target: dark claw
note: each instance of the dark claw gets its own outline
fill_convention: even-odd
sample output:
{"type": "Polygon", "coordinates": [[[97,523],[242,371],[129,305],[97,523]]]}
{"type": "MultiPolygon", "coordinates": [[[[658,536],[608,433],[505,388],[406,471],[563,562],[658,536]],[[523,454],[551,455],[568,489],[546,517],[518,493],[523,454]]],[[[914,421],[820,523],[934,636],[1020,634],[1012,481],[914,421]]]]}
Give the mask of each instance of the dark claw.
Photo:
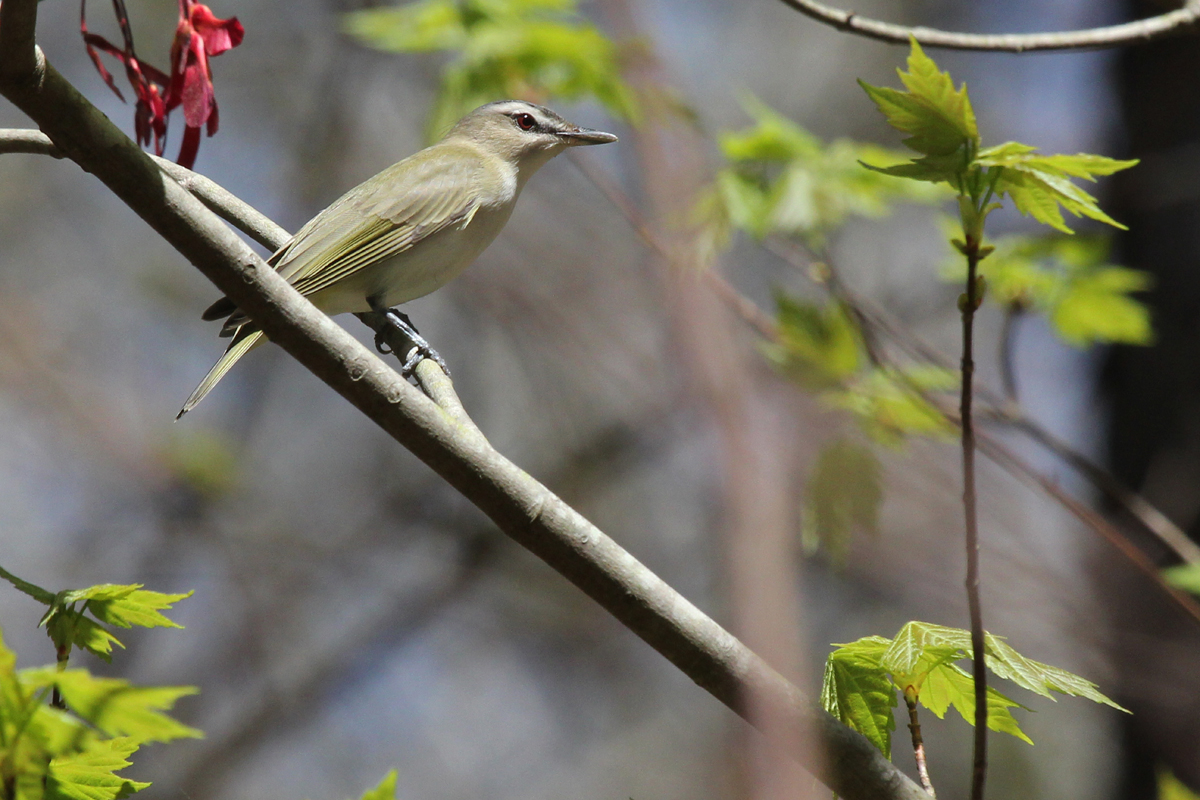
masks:
{"type": "MultiPolygon", "coordinates": [[[[450,371],[445,361],[418,332],[407,315],[395,308],[383,309],[378,308],[374,310],[383,312],[389,324],[412,342],[414,346],[408,353],[403,362],[401,372],[404,377],[410,377],[419,363],[425,359],[433,360],[449,377],[450,371]]],[[[389,354],[395,352],[384,341],[378,332],[375,337],[375,346],[380,353],[389,354]]]]}

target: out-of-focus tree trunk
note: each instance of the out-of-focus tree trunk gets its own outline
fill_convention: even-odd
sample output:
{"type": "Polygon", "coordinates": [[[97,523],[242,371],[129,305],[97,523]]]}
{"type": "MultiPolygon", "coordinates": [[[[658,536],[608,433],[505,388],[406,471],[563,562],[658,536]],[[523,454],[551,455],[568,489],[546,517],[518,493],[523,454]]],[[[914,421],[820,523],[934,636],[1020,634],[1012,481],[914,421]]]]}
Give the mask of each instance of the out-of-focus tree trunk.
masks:
{"type": "MultiPolygon", "coordinates": [[[[1112,201],[1115,216],[1131,228],[1119,241],[1119,254],[1125,264],[1154,273],[1156,284],[1150,295],[1157,341],[1153,347],[1119,347],[1110,352],[1104,375],[1111,416],[1109,444],[1112,469],[1127,484],[1139,490],[1195,538],[1200,528],[1200,285],[1200,47],[1194,37],[1181,37],[1127,50],[1120,60],[1119,79],[1128,150],[1124,155],[1143,162],[1115,185],[1112,201]]],[[[1194,788],[1200,788],[1200,675],[1181,666],[1200,659],[1200,629],[1166,607],[1166,599],[1131,579],[1116,581],[1108,595],[1116,625],[1114,643],[1121,676],[1121,700],[1135,712],[1125,723],[1127,753],[1122,798],[1154,797],[1156,765],[1165,765],[1194,788]],[[1150,644],[1173,654],[1169,659],[1145,659],[1150,644]]],[[[1163,12],[1161,2],[1133,1],[1131,12],[1142,16],[1163,12]]]]}

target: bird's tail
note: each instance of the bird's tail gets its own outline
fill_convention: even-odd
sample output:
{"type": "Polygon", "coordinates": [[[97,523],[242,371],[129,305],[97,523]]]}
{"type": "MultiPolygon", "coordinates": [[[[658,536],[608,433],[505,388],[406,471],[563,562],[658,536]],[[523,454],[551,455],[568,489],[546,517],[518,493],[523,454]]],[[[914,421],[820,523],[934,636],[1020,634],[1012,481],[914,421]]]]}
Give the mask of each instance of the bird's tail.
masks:
{"type": "Polygon", "coordinates": [[[237,332],[226,351],[192,393],[183,406],[176,418],[176,421],[197,405],[215,386],[219,381],[239,359],[261,341],[263,335],[262,331],[256,329],[250,330],[248,325],[237,332]]]}

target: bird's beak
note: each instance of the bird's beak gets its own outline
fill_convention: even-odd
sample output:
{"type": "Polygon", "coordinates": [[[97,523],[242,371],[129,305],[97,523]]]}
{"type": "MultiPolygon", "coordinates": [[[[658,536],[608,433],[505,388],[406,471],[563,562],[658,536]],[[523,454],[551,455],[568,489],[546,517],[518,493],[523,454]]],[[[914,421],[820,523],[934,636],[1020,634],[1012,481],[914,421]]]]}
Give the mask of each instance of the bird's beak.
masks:
{"type": "Polygon", "coordinates": [[[582,128],[577,128],[573,130],[562,131],[558,135],[569,146],[578,146],[610,143],[618,141],[618,137],[612,134],[597,130],[582,128]]]}

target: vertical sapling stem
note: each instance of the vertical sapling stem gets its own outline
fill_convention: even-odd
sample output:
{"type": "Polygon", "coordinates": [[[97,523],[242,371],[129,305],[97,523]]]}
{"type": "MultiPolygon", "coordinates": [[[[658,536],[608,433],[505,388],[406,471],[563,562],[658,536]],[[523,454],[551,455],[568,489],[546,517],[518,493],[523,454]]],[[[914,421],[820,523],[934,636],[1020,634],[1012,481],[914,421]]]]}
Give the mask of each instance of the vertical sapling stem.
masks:
{"type": "Polygon", "coordinates": [[[978,272],[978,264],[991,250],[982,246],[984,220],[989,209],[995,177],[989,182],[985,173],[980,172],[972,176],[969,195],[960,195],[959,204],[964,236],[958,247],[968,261],[965,291],[959,300],[962,323],[963,349],[962,353],[960,410],[962,426],[963,499],[966,536],[966,586],[970,619],[975,706],[975,724],[971,800],[983,800],[987,766],[987,693],[984,632],[980,597],[979,554],[975,467],[975,437],[972,414],[974,362],[973,353],[973,316],[983,300],[984,283],[978,272]]]}
{"type": "Polygon", "coordinates": [[[918,706],[916,692],[910,687],[906,687],[904,691],[904,698],[908,709],[910,721],[908,727],[910,731],[915,760],[922,786],[929,795],[936,800],[936,793],[929,776],[923,739],[918,714],[918,706]]]}

